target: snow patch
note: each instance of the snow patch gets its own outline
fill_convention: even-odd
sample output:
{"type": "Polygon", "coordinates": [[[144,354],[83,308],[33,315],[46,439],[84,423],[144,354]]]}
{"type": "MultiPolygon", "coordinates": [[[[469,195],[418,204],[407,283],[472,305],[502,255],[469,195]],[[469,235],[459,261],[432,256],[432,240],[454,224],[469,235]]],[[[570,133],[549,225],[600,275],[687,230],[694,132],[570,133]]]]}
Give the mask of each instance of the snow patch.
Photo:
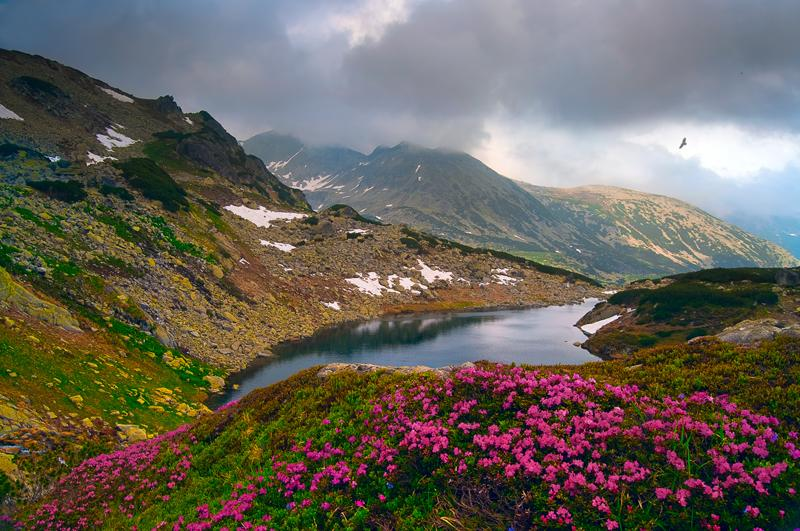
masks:
{"type": "Polygon", "coordinates": [[[193,126],[194,124],[194,123],[190,118],[185,116],[184,119],[186,123],[193,126]]]}
{"type": "Polygon", "coordinates": [[[98,140],[107,150],[112,151],[116,147],[127,147],[139,141],[123,135],[114,129],[117,128],[125,128],[115,123],[114,127],[106,127],[106,134],[99,133],[95,136],[98,140]]]}
{"type": "Polygon", "coordinates": [[[417,287],[424,290],[428,290],[428,287],[415,281],[408,277],[402,277],[395,274],[387,276],[387,283],[390,288],[394,287],[396,283],[401,286],[404,290],[409,291],[416,296],[422,293],[417,289],[417,287]]]}
{"type": "Polygon", "coordinates": [[[620,315],[614,315],[614,316],[592,323],[581,326],[580,329],[588,335],[592,335],[602,328],[606,325],[610,323],[615,321],[621,317],[620,315]]]}
{"type": "Polygon", "coordinates": [[[49,161],[54,163],[60,161],[61,159],[61,157],[56,155],[52,156],[47,155],[46,157],[49,161]]]}
{"type": "Polygon", "coordinates": [[[11,119],[21,121],[25,120],[20,116],[6,107],[0,103],[0,119],[11,119]]]}
{"type": "Polygon", "coordinates": [[[236,215],[245,219],[262,228],[270,228],[271,222],[279,220],[286,221],[307,217],[306,214],[291,212],[284,212],[267,210],[264,206],[259,206],[258,209],[253,209],[243,205],[239,206],[229,205],[223,208],[229,211],[236,215]]]}
{"type": "Polygon", "coordinates": [[[290,244],[277,242],[272,242],[265,240],[260,240],[260,244],[264,246],[273,247],[281,251],[286,252],[290,252],[296,248],[296,247],[290,244]]]}
{"type": "Polygon", "coordinates": [[[107,160],[118,160],[114,157],[110,156],[101,156],[88,151],[87,152],[87,159],[86,165],[89,166],[99,163],[105,162],[107,160]]]}
{"type": "Polygon", "coordinates": [[[336,301],[332,302],[322,302],[322,305],[328,308],[338,311],[342,310],[341,309],[340,303],[336,301]]]}
{"type": "Polygon", "coordinates": [[[509,268],[496,268],[492,270],[492,275],[495,283],[502,285],[508,285],[512,286],[522,281],[522,279],[510,276],[509,275],[509,268]]]}
{"type": "Polygon", "coordinates": [[[393,204],[387,204],[384,206],[388,208],[393,206],[393,204]]]}
{"type": "Polygon", "coordinates": [[[415,170],[415,174],[418,174],[420,169],[421,169],[421,164],[418,164],[415,170]]]}
{"type": "Polygon", "coordinates": [[[272,161],[267,165],[269,170],[273,172],[278,172],[276,171],[284,168],[288,164],[298,155],[302,152],[304,148],[300,148],[300,150],[284,161],[272,161]]]}
{"type": "Polygon", "coordinates": [[[432,268],[428,266],[420,259],[418,259],[418,264],[420,267],[420,272],[426,282],[431,283],[440,280],[452,282],[453,278],[453,273],[432,268]]]}
{"type": "Polygon", "coordinates": [[[375,272],[369,272],[366,277],[361,273],[357,273],[357,277],[351,278],[346,278],[345,281],[355,286],[361,292],[374,296],[382,296],[382,292],[385,291],[392,293],[399,293],[399,292],[391,288],[384,286],[380,283],[380,276],[375,272]]]}
{"type": "Polygon", "coordinates": [[[249,261],[248,261],[243,257],[241,258],[240,258],[238,262],[243,265],[250,265],[249,261]]]}
{"type": "Polygon", "coordinates": [[[120,93],[112,89],[103,87],[99,87],[102,91],[109,95],[116,100],[127,103],[134,103],[134,100],[128,96],[120,93]]]}
{"type": "Polygon", "coordinates": [[[346,232],[349,234],[368,234],[369,232],[368,230],[364,229],[360,229],[356,228],[358,229],[351,229],[346,232]]]}
{"type": "Polygon", "coordinates": [[[505,275],[495,274],[493,277],[496,283],[502,285],[515,285],[522,280],[517,278],[505,275]]]}
{"type": "MultiPolygon", "coordinates": [[[[296,181],[292,183],[294,187],[304,191],[314,191],[326,188],[332,177],[331,174],[322,175],[320,174],[313,178],[308,179],[304,181],[296,181]]],[[[286,177],[288,177],[287,173],[286,177]]]]}

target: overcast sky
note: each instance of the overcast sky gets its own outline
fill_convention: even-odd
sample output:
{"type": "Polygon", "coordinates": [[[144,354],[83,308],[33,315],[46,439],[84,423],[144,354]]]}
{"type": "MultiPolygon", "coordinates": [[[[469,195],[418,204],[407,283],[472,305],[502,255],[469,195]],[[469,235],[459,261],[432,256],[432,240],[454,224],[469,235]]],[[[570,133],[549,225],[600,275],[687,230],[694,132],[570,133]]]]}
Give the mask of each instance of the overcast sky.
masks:
{"type": "Polygon", "coordinates": [[[403,141],[466,150],[509,177],[546,185],[613,184],[676,196],[725,216],[736,210],[800,216],[800,2],[793,0],[582,0],[49,0],[0,0],[0,46],[45,55],[80,69],[143,98],[172,93],[186,111],[208,110],[240,139],[270,129],[292,133],[312,143],[335,143],[369,151],[375,146],[403,141]],[[689,146],[677,150],[684,135],[689,146]]]}

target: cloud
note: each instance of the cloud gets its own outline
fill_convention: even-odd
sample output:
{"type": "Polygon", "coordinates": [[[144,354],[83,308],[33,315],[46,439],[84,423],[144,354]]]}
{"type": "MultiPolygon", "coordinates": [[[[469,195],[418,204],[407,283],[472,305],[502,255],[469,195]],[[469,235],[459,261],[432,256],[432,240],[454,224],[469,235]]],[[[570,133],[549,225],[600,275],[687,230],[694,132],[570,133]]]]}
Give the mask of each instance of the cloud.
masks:
{"type": "Polygon", "coordinates": [[[658,0],[653,2],[562,0],[193,0],[69,1],[15,0],[0,4],[0,46],[39,53],[77,67],[143,97],[172,93],[186,109],[207,109],[241,138],[273,127],[315,142],[349,145],[363,150],[404,140],[471,151],[514,177],[550,184],[605,182],[670,193],[700,202],[725,204],[697,195],[697,182],[708,183],[709,194],[751,209],[785,202],[780,193],[798,173],[798,140],[800,133],[800,44],[800,3],[793,0],[658,0]],[[677,143],[686,135],[690,146],[676,152],[677,143]]]}
{"type": "Polygon", "coordinates": [[[645,146],[652,146],[660,148],[675,156],[685,159],[695,159],[699,166],[711,171],[723,178],[744,181],[753,179],[763,172],[781,172],[789,167],[800,167],[800,133],[790,133],[779,131],[748,129],[730,124],[671,123],[661,125],[645,133],[631,136],[628,141],[645,146]],[[681,148],[679,142],[684,138],[688,138],[687,145],[681,148]]]}

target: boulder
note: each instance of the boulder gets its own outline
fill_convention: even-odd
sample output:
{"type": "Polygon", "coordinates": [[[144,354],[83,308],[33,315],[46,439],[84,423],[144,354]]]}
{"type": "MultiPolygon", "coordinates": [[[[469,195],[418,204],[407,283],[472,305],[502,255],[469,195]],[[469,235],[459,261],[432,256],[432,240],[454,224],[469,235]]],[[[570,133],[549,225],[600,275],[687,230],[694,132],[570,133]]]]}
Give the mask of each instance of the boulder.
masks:
{"type": "Polygon", "coordinates": [[[725,329],[717,335],[720,340],[741,345],[754,345],[766,340],[771,340],[778,336],[800,337],[800,323],[789,324],[773,319],[768,319],[746,320],[725,329]]]}
{"type": "Polygon", "coordinates": [[[135,442],[145,440],[149,437],[148,436],[145,430],[137,425],[133,424],[117,424],[116,427],[118,431],[118,435],[121,440],[128,442],[135,442]]]}
{"type": "Polygon", "coordinates": [[[220,392],[224,388],[225,384],[224,379],[218,376],[212,375],[207,375],[203,377],[204,381],[208,382],[210,388],[210,392],[215,393],[220,392]]]}
{"type": "Polygon", "coordinates": [[[173,335],[170,332],[160,325],[156,325],[154,332],[156,339],[164,345],[169,348],[175,348],[177,345],[173,335]]]}
{"type": "Polygon", "coordinates": [[[776,274],[776,282],[779,286],[790,287],[796,286],[800,285],[800,270],[796,269],[780,269],[776,274]]]}

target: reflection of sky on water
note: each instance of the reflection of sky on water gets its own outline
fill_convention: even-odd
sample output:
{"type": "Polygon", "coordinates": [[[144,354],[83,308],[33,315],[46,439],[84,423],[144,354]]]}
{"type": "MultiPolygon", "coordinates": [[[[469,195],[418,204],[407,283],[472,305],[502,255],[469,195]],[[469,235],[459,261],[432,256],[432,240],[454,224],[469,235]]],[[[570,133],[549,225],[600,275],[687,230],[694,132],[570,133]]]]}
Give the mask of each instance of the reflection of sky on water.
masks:
{"type": "Polygon", "coordinates": [[[436,314],[392,316],[366,322],[345,324],[319,333],[305,340],[280,345],[274,349],[275,357],[257,360],[251,367],[231,377],[230,384],[239,383],[239,389],[214,398],[209,405],[214,406],[242,397],[253,389],[271,384],[310,366],[332,362],[369,363],[388,365],[423,365],[438,367],[485,359],[496,361],[535,364],[570,364],[598,360],[594,356],[572,344],[586,338],[574,325],[597,301],[588,299],[584,304],[566,306],[519,310],[479,311],[436,314]]]}

